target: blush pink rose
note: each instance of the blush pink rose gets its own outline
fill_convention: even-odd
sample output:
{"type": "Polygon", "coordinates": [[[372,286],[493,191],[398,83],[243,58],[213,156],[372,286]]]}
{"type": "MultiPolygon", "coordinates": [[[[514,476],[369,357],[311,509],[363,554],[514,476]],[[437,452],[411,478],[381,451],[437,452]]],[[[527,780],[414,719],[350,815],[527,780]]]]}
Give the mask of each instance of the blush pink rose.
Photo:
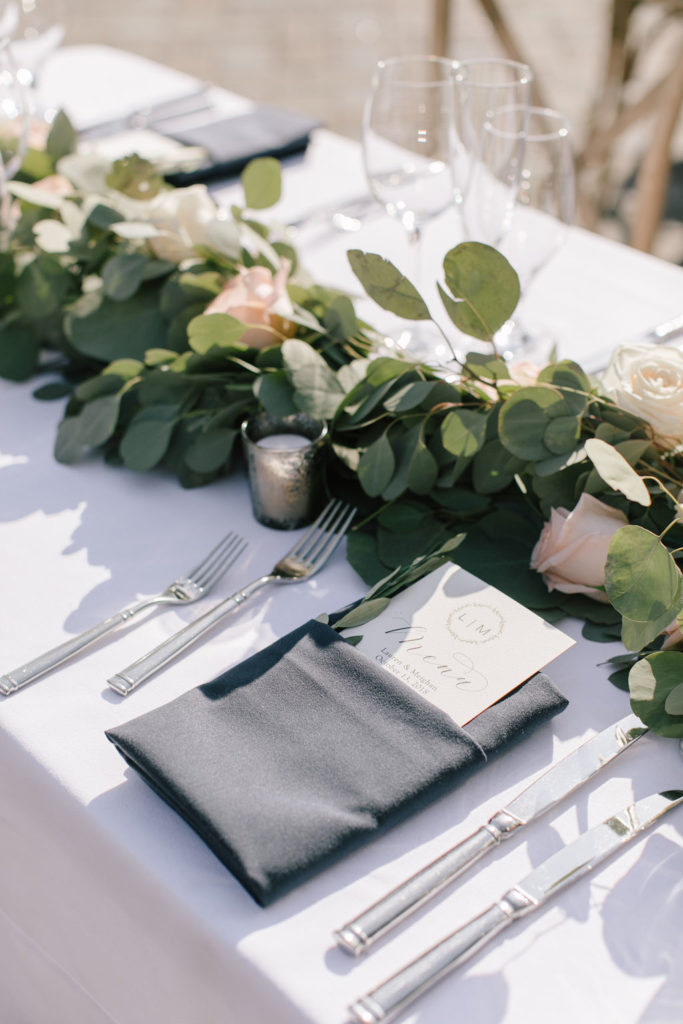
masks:
{"type": "Polygon", "coordinates": [[[678,649],[683,647],[683,633],[676,617],[662,632],[664,639],[661,650],[668,650],[674,648],[678,649]]]}
{"type": "Polygon", "coordinates": [[[56,174],[52,174],[35,182],[35,187],[43,191],[54,195],[63,197],[73,195],[75,190],[72,184],[64,175],[56,174]]]}
{"type": "Polygon", "coordinates": [[[564,508],[552,509],[550,519],[545,525],[531,555],[530,566],[542,574],[548,589],[570,594],[584,594],[604,603],[609,603],[606,593],[598,588],[604,586],[606,561],[610,542],[615,532],[629,523],[625,514],[584,493],[571,513],[564,508]]]}
{"type": "Polygon", "coordinates": [[[242,336],[242,342],[250,347],[261,349],[280,343],[295,334],[297,326],[288,319],[294,311],[286,289],[286,284],[290,266],[289,261],[284,260],[274,276],[266,267],[241,268],[236,276],[228,281],[222,290],[205,309],[204,314],[226,313],[253,327],[242,336]]]}

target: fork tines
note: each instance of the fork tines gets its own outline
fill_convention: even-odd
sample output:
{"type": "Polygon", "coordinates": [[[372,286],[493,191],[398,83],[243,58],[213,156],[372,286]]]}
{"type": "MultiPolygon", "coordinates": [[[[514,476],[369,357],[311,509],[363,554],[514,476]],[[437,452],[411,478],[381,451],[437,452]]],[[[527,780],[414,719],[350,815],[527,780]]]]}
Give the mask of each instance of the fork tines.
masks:
{"type": "Polygon", "coordinates": [[[330,555],[347,530],[356,513],[356,509],[339,499],[333,499],[323,510],[296,546],[290,553],[291,556],[306,561],[318,560],[330,555]]]}
{"type": "Polygon", "coordinates": [[[205,588],[213,584],[226,568],[234,562],[243,552],[247,546],[247,542],[233,532],[229,532],[209,553],[188,575],[188,579],[195,579],[199,585],[205,588]]]}

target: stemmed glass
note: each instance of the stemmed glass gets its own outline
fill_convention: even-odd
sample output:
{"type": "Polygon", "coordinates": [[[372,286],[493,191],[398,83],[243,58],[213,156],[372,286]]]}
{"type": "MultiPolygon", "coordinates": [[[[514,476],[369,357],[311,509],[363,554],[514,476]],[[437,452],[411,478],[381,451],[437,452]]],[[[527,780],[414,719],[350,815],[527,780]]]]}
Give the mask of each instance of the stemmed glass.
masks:
{"type": "MultiPolygon", "coordinates": [[[[457,138],[455,177],[457,190],[456,201],[460,208],[464,228],[469,238],[471,234],[467,197],[474,173],[481,155],[485,124],[490,111],[528,106],[530,102],[533,73],[527,64],[507,59],[474,58],[457,62],[454,71],[454,110],[457,138]]],[[[518,125],[516,117],[511,115],[509,127],[516,129],[518,125]]]]}
{"type": "MultiPolygon", "coordinates": [[[[413,270],[407,275],[421,291],[421,238],[424,225],[433,217],[452,207],[455,195],[454,166],[453,62],[442,58],[421,56],[382,60],[377,64],[364,114],[363,127],[363,151],[366,175],[372,193],[390,215],[403,224],[413,255],[413,270]]],[[[422,322],[403,332],[397,342],[416,358],[434,356],[441,340],[433,325],[422,322]]]]}
{"type": "Polygon", "coordinates": [[[10,226],[8,222],[10,198],[7,193],[6,184],[20,169],[26,151],[28,131],[28,116],[25,91],[18,79],[10,40],[5,37],[0,39],[0,229],[5,230],[10,226]]]}
{"type": "MultiPolygon", "coordinates": [[[[506,256],[518,273],[523,297],[527,297],[530,286],[567,238],[569,224],[573,223],[575,204],[575,180],[570,128],[565,116],[553,109],[515,105],[491,111],[485,123],[480,157],[474,169],[465,205],[474,239],[494,245],[506,256]]],[[[516,314],[500,331],[496,341],[505,357],[518,356],[542,345],[549,349],[552,342],[525,329],[516,314]]]]}
{"type": "Polygon", "coordinates": [[[19,83],[26,88],[31,113],[37,117],[51,122],[55,111],[42,105],[38,94],[41,72],[47,58],[61,44],[65,31],[65,0],[6,0],[0,12],[0,33],[7,35],[12,39],[19,83]]]}

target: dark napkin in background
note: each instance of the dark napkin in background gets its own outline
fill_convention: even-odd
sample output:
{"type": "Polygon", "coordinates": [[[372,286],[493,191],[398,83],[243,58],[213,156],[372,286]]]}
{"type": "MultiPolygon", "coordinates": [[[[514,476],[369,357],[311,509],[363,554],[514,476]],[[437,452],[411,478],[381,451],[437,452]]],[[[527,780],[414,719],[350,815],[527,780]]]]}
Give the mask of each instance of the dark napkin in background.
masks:
{"type": "Polygon", "coordinates": [[[203,147],[209,153],[209,162],[191,172],[181,172],[168,176],[168,180],[177,187],[237,175],[252,158],[268,156],[282,158],[306,150],[312,130],[320,123],[306,116],[267,106],[260,106],[246,114],[224,118],[193,127],[168,131],[167,122],[161,121],[157,127],[150,119],[149,127],[169,136],[186,145],[203,147]]]}
{"type": "Polygon", "coordinates": [[[545,674],[538,673],[463,728],[344,641],[332,628],[313,620],[213,680],[106,734],[152,788],[184,818],[263,907],[357,847],[461,783],[469,774],[564,708],[567,702],[545,674]]]}

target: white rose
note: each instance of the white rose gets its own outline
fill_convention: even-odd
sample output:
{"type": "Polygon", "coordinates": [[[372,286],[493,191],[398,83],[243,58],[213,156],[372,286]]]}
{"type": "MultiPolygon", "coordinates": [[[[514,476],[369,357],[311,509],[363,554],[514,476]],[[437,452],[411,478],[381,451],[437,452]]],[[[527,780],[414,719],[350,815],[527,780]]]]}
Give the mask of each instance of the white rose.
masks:
{"type": "Polygon", "coordinates": [[[683,443],[683,352],[673,347],[643,344],[629,347],[623,346],[615,350],[602,382],[604,392],[621,408],[642,418],[650,424],[657,439],[669,447],[675,447],[683,443]]]}
{"type": "Polygon", "coordinates": [[[242,336],[242,343],[254,348],[263,348],[280,343],[296,333],[296,325],[287,319],[294,311],[286,289],[286,284],[291,264],[284,258],[275,276],[265,267],[257,265],[249,269],[241,268],[236,276],[229,280],[221,291],[205,309],[204,314],[226,313],[253,327],[242,336]]]}
{"type": "Polygon", "coordinates": [[[623,513],[584,493],[572,512],[563,508],[551,509],[551,518],[545,525],[531,555],[530,566],[542,574],[548,589],[570,594],[584,594],[604,603],[610,603],[604,590],[596,589],[604,586],[606,561],[611,538],[617,530],[629,523],[623,513]]]}

